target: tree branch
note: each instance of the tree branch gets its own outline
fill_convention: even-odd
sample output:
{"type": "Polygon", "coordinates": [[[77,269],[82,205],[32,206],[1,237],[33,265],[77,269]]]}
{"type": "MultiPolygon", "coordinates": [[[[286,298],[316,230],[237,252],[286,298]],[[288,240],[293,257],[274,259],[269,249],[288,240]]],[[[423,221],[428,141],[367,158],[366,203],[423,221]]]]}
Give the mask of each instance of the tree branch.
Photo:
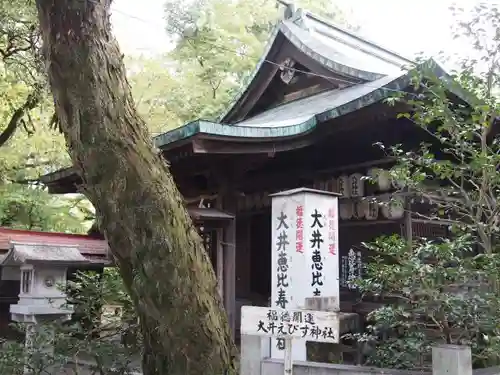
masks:
{"type": "Polygon", "coordinates": [[[0,147],[4,145],[14,134],[20,124],[22,119],[27,112],[35,108],[39,103],[41,99],[41,91],[40,87],[35,87],[34,91],[30,94],[28,96],[25,102],[22,106],[15,110],[10,120],[5,129],[0,135],[0,147]]]}

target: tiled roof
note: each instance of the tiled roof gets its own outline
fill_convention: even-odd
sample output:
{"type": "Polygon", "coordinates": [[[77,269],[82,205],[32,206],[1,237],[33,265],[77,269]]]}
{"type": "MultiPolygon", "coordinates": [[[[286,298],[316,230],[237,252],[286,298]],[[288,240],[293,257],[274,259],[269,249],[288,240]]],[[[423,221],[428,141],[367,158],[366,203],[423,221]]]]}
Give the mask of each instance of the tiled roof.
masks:
{"type": "Polygon", "coordinates": [[[25,244],[56,245],[68,247],[74,247],[78,249],[82,255],[97,256],[106,256],[108,252],[108,243],[104,240],[95,239],[85,235],[78,235],[61,233],[49,232],[28,231],[24,230],[17,230],[5,228],[0,228],[0,250],[10,250],[12,242],[20,244],[25,244]]]}

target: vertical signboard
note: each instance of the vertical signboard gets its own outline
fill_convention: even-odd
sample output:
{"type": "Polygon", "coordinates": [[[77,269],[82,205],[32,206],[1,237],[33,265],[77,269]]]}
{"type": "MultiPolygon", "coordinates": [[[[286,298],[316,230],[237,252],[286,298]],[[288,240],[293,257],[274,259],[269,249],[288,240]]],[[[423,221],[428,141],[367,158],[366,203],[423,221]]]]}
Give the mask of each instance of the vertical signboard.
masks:
{"type": "MultiPolygon", "coordinates": [[[[306,297],[333,297],[337,302],[337,312],[339,297],[338,232],[338,202],[337,193],[302,188],[283,192],[272,195],[272,247],[272,266],[271,307],[283,309],[304,309],[306,297]]],[[[271,349],[271,358],[284,359],[285,340],[281,338],[272,338],[271,349]]],[[[299,340],[293,347],[293,361],[306,361],[306,351],[305,340],[299,340]]]]}

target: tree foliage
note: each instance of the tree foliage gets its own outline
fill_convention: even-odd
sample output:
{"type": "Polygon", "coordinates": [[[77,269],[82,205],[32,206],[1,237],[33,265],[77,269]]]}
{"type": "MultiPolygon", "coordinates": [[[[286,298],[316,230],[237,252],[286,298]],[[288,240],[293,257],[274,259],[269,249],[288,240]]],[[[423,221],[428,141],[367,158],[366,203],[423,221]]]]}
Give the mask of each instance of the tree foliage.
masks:
{"type": "Polygon", "coordinates": [[[45,85],[45,80],[39,57],[39,36],[35,12],[29,5],[21,1],[11,1],[1,0],[0,5],[0,66],[1,70],[0,77],[0,89],[6,93],[1,96],[12,112],[6,116],[4,111],[1,115],[2,123],[0,123],[0,146],[10,139],[19,127],[23,126],[26,131],[30,132],[33,125],[30,116],[30,111],[37,107],[44,96],[43,89],[45,85]]]}
{"type": "MultiPolygon", "coordinates": [[[[261,0],[254,2],[247,0],[240,0],[229,2],[222,0],[172,1],[168,0],[165,7],[166,11],[167,32],[176,44],[171,52],[163,56],[151,58],[132,58],[127,61],[133,92],[139,111],[148,122],[150,130],[155,133],[166,131],[198,118],[216,120],[221,115],[252,72],[262,54],[271,32],[282,16],[282,7],[278,8],[277,2],[270,0],[261,0]]],[[[299,1],[297,7],[303,7],[338,23],[353,28],[347,21],[344,11],[333,3],[320,0],[299,1]]]]}
{"type": "Polygon", "coordinates": [[[67,165],[69,161],[64,145],[63,137],[50,127],[53,119],[53,107],[46,88],[46,79],[40,54],[40,45],[38,23],[35,9],[28,2],[0,0],[0,151],[0,226],[22,229],[67,231],[79,233],[87,230],[86,219],[87,204],[81,198],[69,199],[49,195],[42,186],[36,184],[39,176],[67,165]]]}
{"type": "Polygon", "coordinates": [[[500,254],[477,254],[471,236],[463,235],[455,238],[438,241],[423,239],[415,240],[409,249],[407,241],[397,236],[381,238],[365,247],[376,254],[366,268],[364,278],[357,283],[362,293],[383,300],[387,305],[372,312],[366,332],[354,335],[363,346],[368,355],[366,364],[387,368],[426,369],[430,367],[432,346],[440,343],[471,346],[476,368],[496,365],[500,359],[500,317],[499,308],[500,294],[497,289],[486,287],[492,281],[499,282],[500,254]]]}

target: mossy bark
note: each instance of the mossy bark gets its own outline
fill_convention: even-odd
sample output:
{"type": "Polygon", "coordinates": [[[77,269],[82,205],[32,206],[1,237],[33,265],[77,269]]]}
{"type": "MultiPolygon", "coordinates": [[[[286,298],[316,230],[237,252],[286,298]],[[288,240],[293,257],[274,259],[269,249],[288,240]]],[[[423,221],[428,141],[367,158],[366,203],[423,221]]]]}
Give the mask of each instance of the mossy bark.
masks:
{"type": "Polygon", "coordinates": [[[143,371],[145,375],[185,375],[189,374],[218,375],[235,372],[236,353],[224,309],[216,288],[215,275],[209,259],[195,230],[166,164],[154,151],[145,123],[137,114],[126,77],[122,56],[115,40],[110,31],[109,14],[110,0],[36,0],[44,45],[43,50],[58,117],[74,164],[83,180],[83,191],[96,207],[99,220],[139,316],[144,337],[143,371]]]}

